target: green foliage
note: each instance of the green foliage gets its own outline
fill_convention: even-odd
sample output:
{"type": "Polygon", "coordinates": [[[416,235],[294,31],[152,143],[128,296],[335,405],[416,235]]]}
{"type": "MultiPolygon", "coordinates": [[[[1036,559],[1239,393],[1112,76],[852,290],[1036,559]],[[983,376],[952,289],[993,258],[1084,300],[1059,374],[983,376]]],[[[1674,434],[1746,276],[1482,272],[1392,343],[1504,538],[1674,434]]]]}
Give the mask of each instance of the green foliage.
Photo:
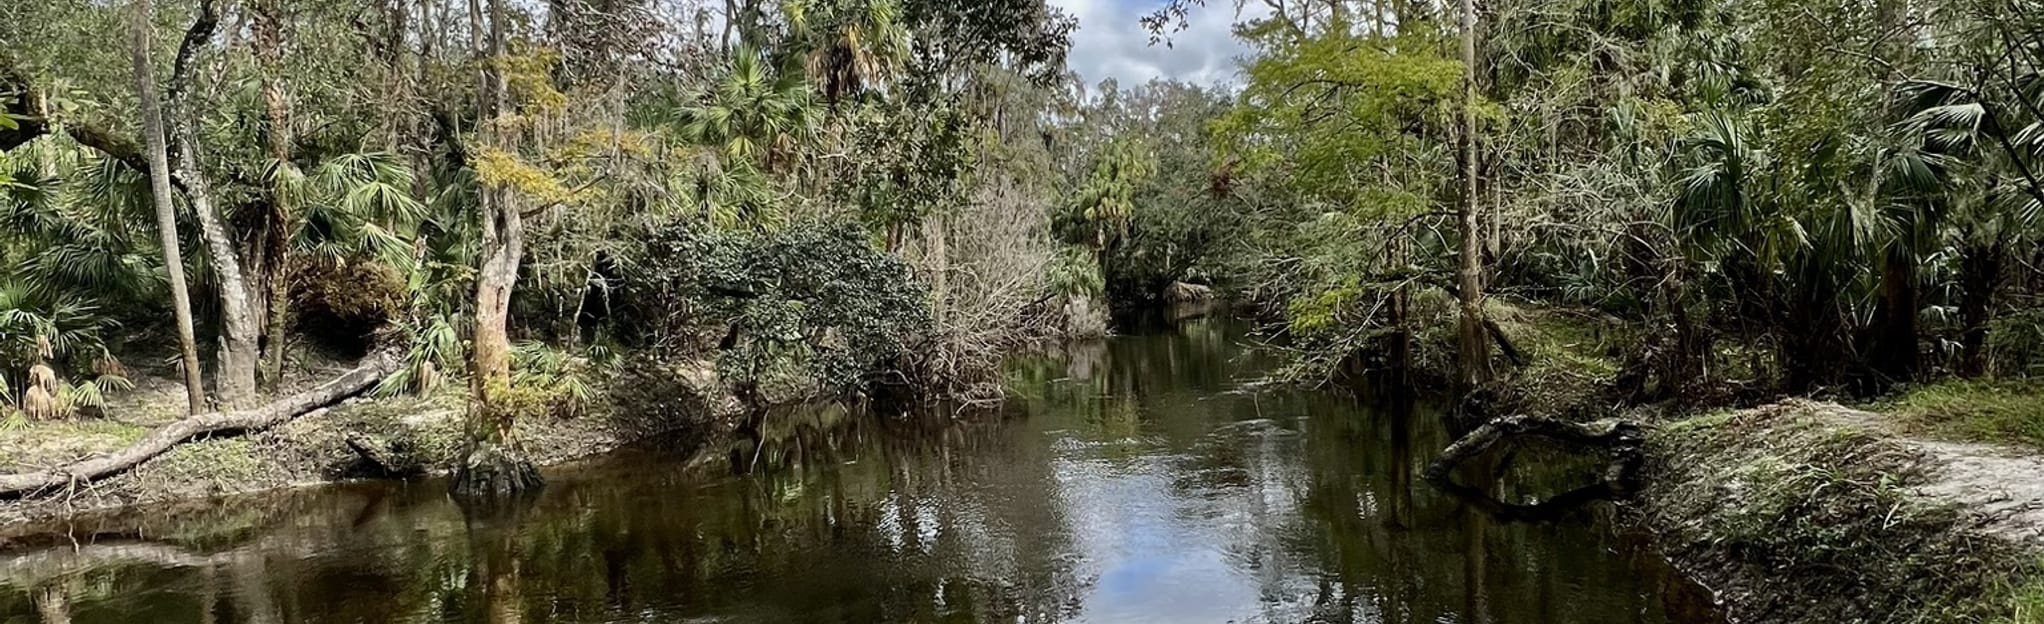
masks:
{"type": "Polygon", "coordinates": [[[1129,224],[1134,210],[1133,199],[1137,186],[1155,174],[1154,156],[1138,142],[1125,138],[1109,145],[1095,161],[1090,174],[1075,192],[1064,221],[1078,227],[1067,227],[1067,241],[1090,245],[1097,250],[1104,250],[1111,244],[1127,237],[1129,224]]]}
{"type": "Polygon", "coordinates": [[[834,105],[841,99],[860,94],[870,85],[892,76],[909,57],[909,33],[898,3],[891,0],[798,0],[783,4],[783,11],[797,48],[805,52],[804,64],[809,75],[819,85],[826,100],[834,105]]]}
{"type": "Polygon", "coordinates": [[[401,367],[379,383],[374,393],[383,396],[394,396],[405,393],[428,395],[441,386],[448,375],[464,370],[466,343],[463,338],[470,330],[471,321],[447,315],[434,315],[420,319],[413,319],[397,324],[396,328],[408,346],[401,367]]]}
{"type": "Polygon", "coordinates": [[[1911,427],[1934,434],[1962,439],[2003,443],[2017,443],[2044,449],[2044,382],[2025,379],[1999,380],[1955,380],[1910,387],[1899,396],[1875,404],[1874,409],[1899,416],[1911,427]]]}
{"type": "Polygon", "coordinates": [[[936,99],[906,97],[875,100],[862,105],[850,120],[853,148],[863,156],[848,164],[846,173],[836,178],[834,193],[856,207],[861,218],[871,227],[890,234],[890,245],[900,246],[903,230],[921,223],[927,218],[952,209],[965,201],[966,184],[975,164],[969,118],[961,103],[951,98],[936,99]]]}
{"type": "Polygon", "coordinates": [[[513,365],[512,390],[514,402],[519,406],[522,421],[524,416],[547,414],[559,417],[573,417],[581,414],[596,400],[597,394],[593,379],[608,362],[592,362],[588,357],[579,357],[541,343],[527,342],[514,345],[512,353],[513,365]]]}
{"type": "Polygon", "coordinates": [[[1990,322],[1987,328],[1987,346],[1992,358],[2001,374],[2012,376],[2044,376],[2044,309],[2031,308],[2008,312],[1990,322]]]}
{"type": "Polygon", "coordinates": [[[773,171],[789,163],[803,144],[813,138],[822,122],[822,109],[814,103],[812,87],[798,75],[775,72],[755,50],[742,49],[733,54],[720,79],[694,94],[675,120],[679,136],[688,141],[715,150],[729,163],[743,163],[773,171]]]}
{"type": "Polygon", "coordinates": [[[865,232],[853,227],[802,224],[771,233],[715,233],[678,222],[652,231],[629,263],[634,269],[619,300],[629,311],[626,325],[651,346],[666,345],[686,351],[710,346],[699,343],[683,346],[694,336],[715,336],[718,367],[728,383],[744,386],[761,382],[775,362],[793,359],[828,390],[859,392],[901,366],[932,330],[927,292],[901,260],[873,249],[865,232]],[[687,311],[678,319],[669,313],[677,309],[687,311]]]}
{"type": "MultiPolygon", "coordinates": [[[[1461,64],[1438,53],[1445,49],[1433,33],[1411,33],[1391,42],[1347,32],[1314,33],[1301,40],[1274,39],[1246,69],[1247,83],[1239,97],[1240,105],[1216,124],[1219,137],[1246,172],[1282,171],[1301,195],[1343,206],[1369,188],[1424,188],[1425,178],[1385,178],[1384,160],[1410,160],[1423,154],[1409,152],[1425,141],[1441,141],[1454,112],[1461,64]],[[1284,141],[1262,141],[1265,136],[1286,136],[1284,141]]],[[[1411,173],[1442,176],[1446,162],[1430,159],[1408,163],[1421,169],[1411,173]]]]}
{"type": "Polygon", "coordinates": [[[1066,246],[1053,258],[1053,262],[1046,268],[1046,282],[1050,293],[1059,297],[1094,296],[1105,292],[1105,282],[1095,256],[1082,248],[1074,246],[1066,246]]]}

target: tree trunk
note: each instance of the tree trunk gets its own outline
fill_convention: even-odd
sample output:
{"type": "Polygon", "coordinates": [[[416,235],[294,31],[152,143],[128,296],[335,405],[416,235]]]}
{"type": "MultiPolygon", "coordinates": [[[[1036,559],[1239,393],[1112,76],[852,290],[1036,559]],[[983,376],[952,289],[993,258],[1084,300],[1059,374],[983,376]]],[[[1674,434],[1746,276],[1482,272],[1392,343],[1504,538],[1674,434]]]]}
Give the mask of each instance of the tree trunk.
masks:
{"type": "Polygon", "coordinates": [[[261,92],[264,106],[265,137],[275,169],[267,204],[264,245],[258,280],[266,292],[267,329],[263,332],[267,345],[263,352],[262,377],[273,390],[282,385],[283,359],[287,349],[286,329],[289,316],[289,241],[295,228],[289,194],[283,187],[294,175],[295,168],[291,158],[292,131],[290,126],[289,107],[281,83],[284,75],[282,20],[277,0],[260,0],[250,5],[253,20],[254,46],[263,71],[261,92]]]}
{"type": "Polygon", "coordinates": [[[153,22],[150,0],[135,0],[131,39],[131,54],[140,103],[148,171],[165,267],[167,274],[180,344],[182,370],[187,396],[187,414],[204,412],[206,402],[196,343],[190,299],[176,226],[175,208],[173,203],[165,135],[152,67],[150,36],[153,22]]]}
{"type": "MultiPolygon", "coordinates": [[[[472,390],[474,397],[468,424],[470,444],[460,465],[456,466],[452,489],[457,494],[492,497],[513,494],[539,485],[537,471],[521,455],[514,434],[515,414],[505,402],[505,393],[511,389],[511,363],[508,333],[509,307],[522,255],[523,229],[521,212],[503,189],[483,188],[479,194],[482,246],[476,293],[476,322],[472,342],[472,390]]],[[[495,66],[504,49],[504,0],[488,0],[487,42],[476,41],[484,31],[481,0],[470,0],[471,38],[483,58],[480,99],[481,119],[488,120],[507,109],[505,77],[495,66]]],[[[477,132],[484,146],[505,139],[487,127],[477,132]]]]}
{"type": "Polygon", "coordinates": [[[1876,335],[1873,340],[1873,369],[1882,377],[1881,386],[1913,380],[1918,361],[1917,336],[1917,316],[1918,304],[1915,256],[1899,246],[1885,255],[1880,283],[1881,299],[1876,314],[1876,335]]]}
{"type": "Polygon", "coordinates": [[[283,24],[277,0],[262,0],[251,4],[256,52],[263,69],[262,94],[264,105],[265,138],[275,170],[267,205],[265,235],[262,245],[264,261],[259,264],[259,285],[264,290],[266,320],[263,377],[273,388],[281,382],[283,357],[287,349],[287,335],[290,256],[289,242],[295,230],[291,197],[283,185],[296,176],[291,147],[294,135],[291,128],[290,106],[283,89],[283,24]]]}
{"type": "MultiPolygon", "coordinates": [[[[1890,384],[1911,381],[1917,367],[1917,326],[1918,306],[1916,264],[1917,260],[1916,233],[1925,226],[1923,212],[1918,211],[1903,220],[1884,258],[1880,283],[1881,297],[1876,314],[1875,335],[1872,341],[1873,370],[1880,377],[1874,381],[1881,390],[1890,384]]],[[[1907,62],[1909,46],[1906,24],[1907,12],[1906,0],[1878,0],[1876,4],[1877,36],[1876,53],[1888,63],[1879,66],[1881,87],[1884,93],[1898,77],[1897,66],[1907,62]]],[[[1869,211],[1880,211],[1885,168],[1877,159],[1873,172],[1869,175],[1865,200],[1869,211]]],[[[1876,121],[1888,123],[1890,99],[1883,96],[1876,121]]],[[[1886,143],[1883,129],[1877,126],[1876,133],[1886,143]]]]}
{"type": "Polygon", "coordinates": [[[1993,300],[2002,270],[2004,246],[1998,241],[1992,244],[1970,244],[1963,246],[1961,253],[1961,277],[1962,289],[1960,305],[1961,317],[1964,327],[1961,337],[1961,354],[1960,375],[1971,378],[1985,374],[1987,370],[1985,347],[1992,313],[1993,300]]]}
{"type": "Polygon", "coordinates": [[[1478,222],[1475,101],[1477,78],[1475,46],[1476,13],[1473,0],[1461,0],[1462,28],[1461,52],[1464,65],[1464,94],[1462,110],[1462,195],[1458,213],[1460,244],[1458,276],[1458,293],[1460,301],[1460,321],[1458,334],[1459,380],[1464,389],[1474,388],[1488,381],[1491,375],[1487,337],[1484,326],[1482,264],[1480,254],[1483,232],[1478,222]]]}
{"type": "Polygon", "coordinates": [[[933,317],[938,324],[942,324],[949,308],[948,299],[948,275],[949,269],[948,246],[949,219],[943,215],[933,215],[925,224],[925,238],[928,243],[927,250],[927,263],[931,285],[933,317]]]}
{"type": "Polygon", "coordinates": [[[219,213],[204,171],[198,136],[198,115],[191,99],[191,64],[197,53],[211,39],[219,18],[212,0],[201,1],[198,16],[186,34],[172,71],[169,100],[173,113],[169,124],[171,141],[179,157],[175,166],[193,211],[198,219],[214,272],[218,276],[221,305],[220,347],[215,380],[216,390],[224,407],[237,409],[254,403],[261,321],[256,317],[252,290],[246,281],[235,241],[219,213]]]}
{"type": "MultiPolygon", "coordinates": [[[[1486,496],[1489,483],[1471,486],[1456,483],[1452,477],[1457,466],[1477,459],[1499,445],[1512,443],[1515,438],[1534,437],[1547,439],[1574,450],[1590,451],[1603,455],[1607,462],[1601,475],[1601,482],[1553,498],[1548,502],[1569,501],[1579,503],[1581,499],[1629,496],[1637,488],[1639,471],[1644,463],[1646,430],[1638,424],[1621,420],[1605,420],[1583,423],[1520,415],[1496,418],[1478,427],[1454,442],[1422,471],[1422,477],[1435,486],[1465,498],[1469,495],[1486,496]]],[[[1521,514],[1537,514],[1541,509],[1522,508],[1510,511],[1521,514]]],[[[1495,480],[1499,475],[1492,471],[1483,471],[1482,477],[1495,480]]]]}

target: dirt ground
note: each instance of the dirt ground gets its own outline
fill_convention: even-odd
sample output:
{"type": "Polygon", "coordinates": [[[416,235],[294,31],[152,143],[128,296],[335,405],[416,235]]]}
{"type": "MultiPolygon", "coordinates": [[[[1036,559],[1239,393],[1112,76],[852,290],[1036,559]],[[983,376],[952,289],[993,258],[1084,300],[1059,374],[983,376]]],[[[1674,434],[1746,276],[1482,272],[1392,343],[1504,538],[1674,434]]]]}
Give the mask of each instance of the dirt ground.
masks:
{"type": "Polygon", "coordinates": [[[2024,612],[2044,586],[2044,460],[2012,447],[1928,440],[1904,434],[1892,417],[1822,402],[1792,400],[1763,407],[1699,416],[1659,427],[1650,435],[1647,486],[1636,509],[1646,525],[1661,536],[1662,550],[1677,566],[1712,590],[1735,622],[2035,622],[2036,614],[2024,612]]]}
{"type": "MultiPolygon", "coordinates": [[[[128,508],[207,506],[224,497],[358,479],[438,473],[451,464],[462,443],[467,396],[457,387],[425,397],[357,397],[256,433],[187,441],[127,472],[61,489],[0,501],[0,536],[13,527],[128,508]],[[366,441],[383,451],[373,462],[355,447],[366,441]]],[[[703,365],[678,365],[669,370],[643,371],[655,381],[640,379],[615,385],[622,390],[572,417],[532,418],[519,422],[515,435],[535,464],[552,465],[607,452],[627,444],[679,430],[721,431],[734,426],[735,400],[724,393],[705,400],[703,388],[717,386],[713,371],[703,365]]],[[[110,399],[104,415],[34,423],[24,430],[0,434],[0,472],[14,472],[58,466],[125,448],[155,428],[183,417],[184,394],[177,380],[162,374],[138,374],[135,389],[110,399]]],[[[298,364],[279,395],[310,387],[353,367],[351,362],[322,360],[298,364]]]]}
{"type": "Polygon", "coordinates": [[[1815,413],[1842,425],[1881,432],[1897,443],[1923,454],[1932,468],[1928,482],[1918,485],[1919,494],[1954,503],[1970,511],[1977,521],[1976,528],[1984,533],[2044,550],[2044,459],[2027,450],[2011,446],[1920,439],[1906,434],[1891,420],[1880,414],[1828,404],[1816,404],[1815,413]]]}

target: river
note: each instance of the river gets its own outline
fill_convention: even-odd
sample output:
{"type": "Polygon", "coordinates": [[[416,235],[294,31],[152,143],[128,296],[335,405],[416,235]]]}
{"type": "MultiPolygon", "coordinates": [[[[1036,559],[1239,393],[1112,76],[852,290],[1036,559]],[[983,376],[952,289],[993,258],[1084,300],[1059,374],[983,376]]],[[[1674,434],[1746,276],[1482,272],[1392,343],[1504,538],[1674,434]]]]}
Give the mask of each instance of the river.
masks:
{"type": "MultiPolygon", "coordinates": [[[[1507,522],[1419,483],[1417,471],[1452,438],[1437,406],[1371,401],[1250,384],[1271,361],[1243,344],[1240,324],[1218,318],[1191,320],[1050,356],[1019,357],[1007,368],[1013,397],[997,414],[879,419],[824,406],[777,411],[761,437],[684,453],[648,447],[549,472],[550,486],[530,503],[463,513],[437,481],[356,483],[78,523],[31,546],[0,551],[0,622],[27,623],[731,622],[1452,623],[1718,623],[1706,594],[1669,569],[1644,539],[1614,530],[1609,507],[1592,506],[1542,522],[1507,522]]],[[[1595,473],[1550,451],[1532,449],[1488,463],[1509,476],[1496,494],[1515,502],[1595,473]]]]}

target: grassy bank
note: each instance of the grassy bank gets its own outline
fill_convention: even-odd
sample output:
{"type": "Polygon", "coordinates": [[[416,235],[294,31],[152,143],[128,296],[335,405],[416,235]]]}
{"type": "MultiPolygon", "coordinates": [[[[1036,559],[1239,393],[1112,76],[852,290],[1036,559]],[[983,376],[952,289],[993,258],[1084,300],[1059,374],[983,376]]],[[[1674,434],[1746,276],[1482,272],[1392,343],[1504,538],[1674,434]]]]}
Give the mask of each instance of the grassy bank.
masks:
{"type": "Polygon", "coordinates": [[[1721,602],[1743,622],[2044,622],[2044,566],[2036,542],[2011,539],[1995,525],[2012,520],[1985,513],[1992,484],[1963,483],[1996,475],[1947,469],[1964,448],[1923,446],[1881,427],[1880,416],[1813,402],[1794,401],[1763,408],[1708,414],[1663,427],[1651,437],[1648,482],[1641,507],[1644,520],[1666,538],[1665,549],[1676,562],[1718,593],[1721,602]]]}
{"type": "Polygon", "coordinates": [[[1980,381],[1956,380],[1913,387],[1896,396],[1870,405],[1869,409],[1894,415],[1912,433],[1949,439],[2018,445],[2034,449],[2044,449],[2044,380],[2013,379],[1980,381]]]}

